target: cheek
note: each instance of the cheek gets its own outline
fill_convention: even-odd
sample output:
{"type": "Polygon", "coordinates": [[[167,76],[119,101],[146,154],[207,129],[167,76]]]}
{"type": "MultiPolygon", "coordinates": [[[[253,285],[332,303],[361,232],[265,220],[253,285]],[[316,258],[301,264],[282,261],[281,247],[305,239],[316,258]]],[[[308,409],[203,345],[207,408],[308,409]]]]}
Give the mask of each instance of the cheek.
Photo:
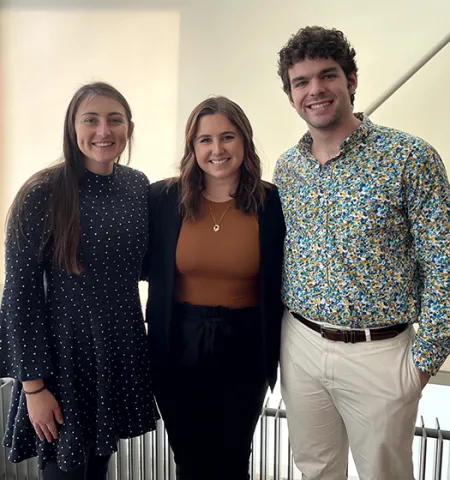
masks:
{"type": "Polygon", "coordinates": [[[194,154],[197,164],[201,163],[203,160],[205,155],[201,148],[201,147],[196,146],[195,148],[194,146],[194,154]]]}
{"type": "Polygon", "coordinates": [[[235,156],[238,160],[239,166],[243,164],[244,158],[245,153],[243,145],[237,148],[234,154],[235,156]]]}
{"type": "Polygon", "coordinates": [[[85,148],[89,146],[89,138],[87,132],[83,130],[85,129],[79,128],[75,130],[77,144],[80,149],[85,148]]]}
{"type": "Polygon", "coordinates": [[[121,131],[119,136],[122,142],[125,143],[128,141],[128,130],[126,127],[125,129],[121,131]]]}

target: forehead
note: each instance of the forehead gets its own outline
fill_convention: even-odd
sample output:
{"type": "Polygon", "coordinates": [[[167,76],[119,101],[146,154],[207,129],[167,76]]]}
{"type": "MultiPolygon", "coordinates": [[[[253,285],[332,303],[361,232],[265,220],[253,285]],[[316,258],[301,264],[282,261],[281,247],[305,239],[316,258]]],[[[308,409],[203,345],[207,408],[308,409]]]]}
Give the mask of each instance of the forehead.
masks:
{"type": "Polygon", "coordinates": [[[115,112],[121,113],[125,116],[125,110],[123,106],[116,100],[110,97],[101,95],[97,95],[89,95],[81,101],[77,110],[77,116],[81,115],[86,112],[102,114],[107,114],[115,112]]]}
{"type": "Polygon", "coordinates": [[[341,71],[343,70],[338,63],[334,60],[330,58],[306,58],[298,62],[293,65],[289,70],[289,78],[292,79],[300,76],[309,77],[320,74],[323,70],[331,68],[336,68],[341,71]]]}
{"type": "Polygon", "coordinates": [[[211,134],[226,131],[237,132],[236,128],[228,118],[224,115],[220,113],[213,114],[204,115],[199,119],[197,129],[197,135],[207,134],[211,134]]]}

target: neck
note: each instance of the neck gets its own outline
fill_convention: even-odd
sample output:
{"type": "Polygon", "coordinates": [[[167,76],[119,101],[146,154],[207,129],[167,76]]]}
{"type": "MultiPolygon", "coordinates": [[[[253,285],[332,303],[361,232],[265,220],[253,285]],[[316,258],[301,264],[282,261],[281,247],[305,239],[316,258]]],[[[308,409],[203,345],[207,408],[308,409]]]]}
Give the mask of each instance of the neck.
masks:
{"type": "Polygon", "coordinates": [[[332,158],[338,155],[340,151],[340,146],[343,141],[358,128],[361,123],[352,113],[348,120],[332,126],[328,129],[317,129],[311,126],[308,127],[313,140],[312,149],[312,153],[319,161],[322,165],[332,158]]]}
{"type": "Polygon", "coordinates": [[[236,191],[239,183],[239,178],[232,179],[226,178],[222,179],[212,178],[208,176],[205,176],[205,188],[202,193],[204,197],[214,202],[224,202],[230,200],[232,196],[236,191]]]}
{"type": "Polygon", "coordinates": [[[86,160],[85,161],[85,168],[91,172],[98,175],[102,175],[106,176],[112,174],[114,166],[114,162],[106,163],[102,164],[104,163],[96,162],[88,159],[86,160]]]}

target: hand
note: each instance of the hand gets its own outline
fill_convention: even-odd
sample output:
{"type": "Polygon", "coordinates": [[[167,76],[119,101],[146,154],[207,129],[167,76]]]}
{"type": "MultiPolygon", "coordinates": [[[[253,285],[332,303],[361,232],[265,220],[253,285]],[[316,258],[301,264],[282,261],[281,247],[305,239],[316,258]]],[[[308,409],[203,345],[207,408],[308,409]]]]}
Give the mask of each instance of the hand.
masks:
{"type": "Polygon", "coordinates": [[[55,421],[62,425],[63,421],[63,417],[60,409],[58,403],[52,393],[47,390],[43,390],[42,392],[32,395],[26,395],[28,414],[38,437],[42,440],[46,439],[49,442],[58,438],[58,431],[55,421]]]}
{"type": "Polygon", "coordinates": [[[426,386],[429,381],[429,380],[431,377],[432,376],[424,372],[420,369],[416,367],[419,373],[419,376],[422,390],[425,386],[426,386]]]}

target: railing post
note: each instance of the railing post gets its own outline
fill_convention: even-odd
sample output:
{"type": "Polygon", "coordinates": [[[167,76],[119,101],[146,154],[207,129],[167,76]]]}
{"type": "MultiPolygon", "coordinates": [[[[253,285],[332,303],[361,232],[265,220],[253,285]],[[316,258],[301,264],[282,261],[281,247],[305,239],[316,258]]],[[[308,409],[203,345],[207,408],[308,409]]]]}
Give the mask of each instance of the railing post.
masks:
{"type": "Polygon", "coordinates": [[[421,430],[420,453],[420,457],[419,476],[419,480],[425,480],[426,468],[426,464],[427,442],[427,433],[424,424],[423,416],[421,416],[421,430]]]}
{"type": "Polygon", "coordinates": [[[436,428],[438,432],[435,449],[434,468],[434,480],[442,480],[442,469],[443,447],[443,437],[439,422],[436,417],[436,428]]]}

